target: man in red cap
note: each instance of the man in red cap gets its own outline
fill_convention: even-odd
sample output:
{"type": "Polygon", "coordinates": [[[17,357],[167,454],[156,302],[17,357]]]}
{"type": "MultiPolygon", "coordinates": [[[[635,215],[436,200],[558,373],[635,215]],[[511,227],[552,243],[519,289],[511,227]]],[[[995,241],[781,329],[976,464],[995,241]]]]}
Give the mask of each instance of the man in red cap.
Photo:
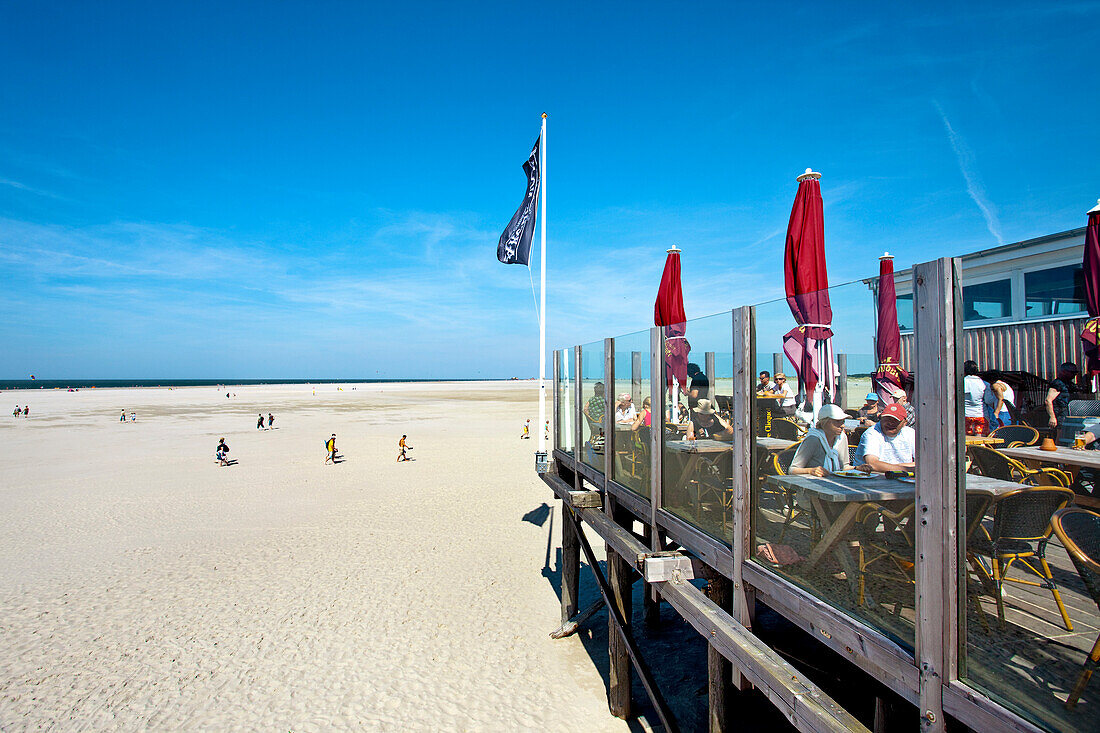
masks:
{"type": "Polygon", "coordinates": [[[898,471],[911,471],[915,466],[915,430],[905,425],[907,415],[904,406],[896,403],[888,406],[883,410],[878,423],[865,431],[856,452],[854,464],[867,463],[875,472],[898,471]]]}

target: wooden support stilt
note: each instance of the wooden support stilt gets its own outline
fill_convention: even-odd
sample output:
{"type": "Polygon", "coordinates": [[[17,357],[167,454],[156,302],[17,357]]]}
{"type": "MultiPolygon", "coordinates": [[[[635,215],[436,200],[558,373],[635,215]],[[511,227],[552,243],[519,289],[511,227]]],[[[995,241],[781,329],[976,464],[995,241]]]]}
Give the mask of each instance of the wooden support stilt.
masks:
{"type": "MultiPolygon", "coordinates": [[[[609,673],[609,689],[608,702],[611,713],[617,717],[628,718],[632,712],[631,696],[632,674],[631,662],[625,641],[614,616],[609,614],[608,629],[608,640],[610,668],[609,673]]],[[[631,568],[612,546],[606,545],[607,578],[611,594],[611,602],[615,604],[628,630],[631,624],[632,609],[631,596],[631,568]]],[[[609,507],[612,521],[622,526],[621,510],[617,508],[612,500],[609,507]]]]}
{"type": "MultiPolygon", "coordinates": [[[[577,613],[579,596],[579,570],[580,562],[579,557],[580,551],[579,544],[574,523],[570,521],[561,521],[561,617],[563,626],[577,613]]],[[[563,512],[569,512],[569,508],[563,507],[563,512]]]]}
{"type": "MultiPolygon", "coordinates": [[[[711,733],[726,733],[735,729],[732,722],[733,676],[733,666],[729,660],[724,657],[714,645],[708,645],[708,728],[711,733]]],[[[729,579],[722,577],[712,579],[706,589],[706,596],[723,610],[732,610],[732,584],[729,579]]]]}
{"type": "MultiPolygon", "coordinates": [[[[646,626],[651,629],[655,629],[659,627],[660,623],[660,596],[653,584],[646,583],[644,588],[643,599],[644,622],[646,626]]],[[[654,547],[651,527],[646,525],[644,531],[644,544],[649,547],[654,547]]]]}

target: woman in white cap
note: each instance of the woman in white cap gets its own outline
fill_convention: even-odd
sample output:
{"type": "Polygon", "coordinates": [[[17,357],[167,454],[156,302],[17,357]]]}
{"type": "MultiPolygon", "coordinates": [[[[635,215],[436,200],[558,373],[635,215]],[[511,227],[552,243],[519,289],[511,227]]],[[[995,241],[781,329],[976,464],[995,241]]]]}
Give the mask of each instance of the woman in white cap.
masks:
{"type": "Polygon", "coordinates": [[[732,436],[732,430],[718,416],[709,399],[699,399],[696,407],[692,409],[687,435],[687,440],[728,438],[732,436]]]}
{"type": "MultiPolygon", "coordinates": [[[[821,408],[816,426],[807,432],[797,450],[790,466],[789,473],[793,475],[808,475],[822,477],[843,470],[850,470],[849,447],[847,436],[844,430],[844,422],[847,416],[841,408],[834,404],[827,404],[821,408]]],[[[870,470],[865,466],[858,466],[862,470],[870,470]]]]}

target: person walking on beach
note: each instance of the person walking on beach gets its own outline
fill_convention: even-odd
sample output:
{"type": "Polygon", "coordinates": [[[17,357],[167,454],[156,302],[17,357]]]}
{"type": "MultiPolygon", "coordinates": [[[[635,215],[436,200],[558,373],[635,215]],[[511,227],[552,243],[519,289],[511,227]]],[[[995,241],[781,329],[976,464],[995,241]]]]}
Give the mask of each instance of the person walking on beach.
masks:
{"type": "Polygon", "coordinates": [[[20,417],[22,413],[21,407],[17,404],[13,412],[13,417],[20,417]]]}
{"type": "Polygon", "coordinates": [[[258,416],[257,429],[263,429],[264,427],[264,417],[261,412],[258,416]]]}
{"type": "Polygon", "coordinates": [[[126,413],[125,409],[122,409],[121,412],[120,421],[122,422],[126,422],[126,413]]]}
{"type": "Polygon", "coordinates": [[[521,435],[521,439],[530,439],[530,419],[527,420],[523,427],[523,431],[521,435]]]}
{"type": "Polygon", "coordinates": [[[227,455],[229,451],[229,447],[225,442],[225,438],[223,436],[216,447],[216,458],[221,466],[227,466],[228,464],[227,455]]]}
{"type": "Polygon", "coordinates": [[[335,465],[336,447],[336,435],[335,433],[325,442],[325,447],[327,452],[327,456],[325,460],[325,465],[331,461],[335,465]]]}
{"type": "Polygon", "coordinates": [[[406,461],[410,460],[406,454],[406,450],[411,450],[412,446],[407,443],[407,436],[403,434],[399,442],[399,454],[397,458],[397,462],[406,461]]]}
{"type": "Polygon", "coordinates": [[[273,414],[269,412],[267,420],[267,426],[270,430],[272,428],[274,420],[273,414]]]}

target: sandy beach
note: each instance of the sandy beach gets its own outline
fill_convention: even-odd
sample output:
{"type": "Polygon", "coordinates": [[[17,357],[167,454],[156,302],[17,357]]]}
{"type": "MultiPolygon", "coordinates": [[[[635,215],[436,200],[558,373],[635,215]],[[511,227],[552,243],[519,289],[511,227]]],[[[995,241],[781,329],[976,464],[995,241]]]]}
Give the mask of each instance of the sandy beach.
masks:
{"type": "Polygon", "coordinates": [[[534,440],[519,440],[524,419],[538,420],[534,382],[343,385],[291,385],[6,392],[0,423],[0,722],[0,729],[121,730],[150,729],[383,730],[626,730],[607,710],[597,642],[583,634],[560,642],[548,639],[560,616],[556,586],[557,507],[533,470],[534,440]],[[324,440],[335,431],[344,463],[324,466],[324,440]],[[237,465],[220,468],[214,460],[215,444],[224,435],[237,465]],[[396,463],[397,440],[408,433],[413,462],[396,463]],[[256,430],[257,413],[275,414],[274,430],[256,430]],[[31,405],[30,418],[11,418],[15,403],[31,405]],[[121,409],[138,415],[134,423],[117,421],[121,409]]]}

